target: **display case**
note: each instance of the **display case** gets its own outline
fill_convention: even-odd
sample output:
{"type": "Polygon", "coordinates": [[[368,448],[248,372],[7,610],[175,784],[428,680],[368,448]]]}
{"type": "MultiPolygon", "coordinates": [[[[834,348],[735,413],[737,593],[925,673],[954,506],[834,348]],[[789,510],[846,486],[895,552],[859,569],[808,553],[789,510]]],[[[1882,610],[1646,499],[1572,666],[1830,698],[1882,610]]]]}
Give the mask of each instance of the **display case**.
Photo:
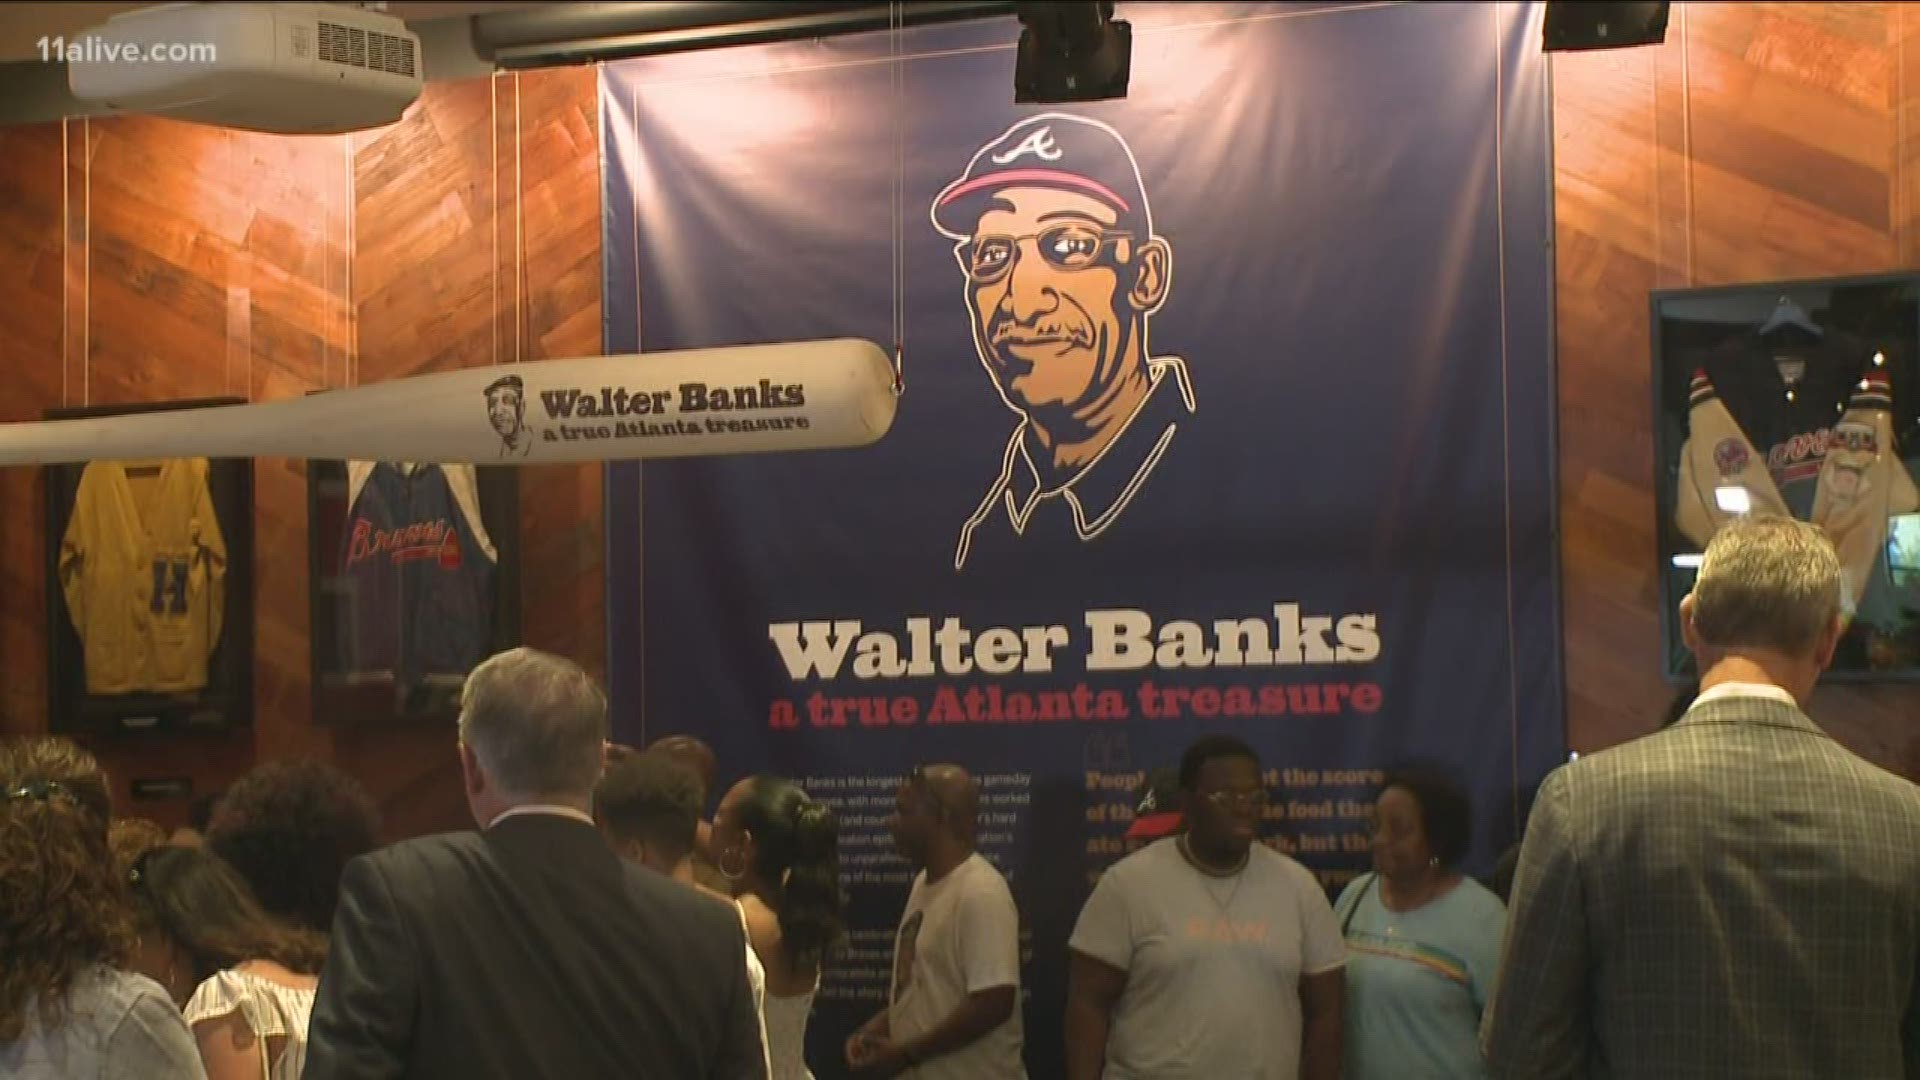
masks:
{"type": "Polygon", "coordinates": [[[452,723],[457,717],[460,690],[468,673],[484,658],[519,642],[519,613],[517,491],[518,469],[408,462],[316,461],[308,463],[314,717],[321,724],[417,721],[452,723]]]}
{"type": "Polygon", "coordinates": [[[1697,674],[1679,631],[1677,607],[1691,588],[1704,545],[1719,526],[1742,514],[1781,514],[1820,524],[1840,553],[1849,623],[1829,677],[1855,679],[1920,679],[1920,460],[1920,275],[1900,274],[1659,292],[1652,295],[1657,531],[1665,674],[1679,682],[1697,674]]]}
{"type": "MultiPolygon", "coordinates": [[[[53,465],[45,468],[49,718],[52,732],[70,734],[181,729],[226,729],[251,724],[253,652],[253,464],[250,459],[156,458],[53,465]]],[[[48,420],[91,418],[236,404],[240,400],[223,398],[125,406],[49,410],[48,420]]]]}

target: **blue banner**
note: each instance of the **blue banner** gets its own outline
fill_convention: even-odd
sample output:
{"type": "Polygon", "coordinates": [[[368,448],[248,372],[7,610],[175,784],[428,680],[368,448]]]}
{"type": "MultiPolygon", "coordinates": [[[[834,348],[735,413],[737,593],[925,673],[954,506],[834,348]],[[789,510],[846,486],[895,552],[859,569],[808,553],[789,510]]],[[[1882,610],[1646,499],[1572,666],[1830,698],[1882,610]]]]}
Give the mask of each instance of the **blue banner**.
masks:
{"type": "Polygon", "coordinates": [[[1135,33],[1129,98],[1068,107],[1011,104],[1017,24],[1009,19],[624,62],[604,67],[606,346],[612,353],[855,335],[900,348],[904,389],[892,433],[866,450],[612,465],[608,478],[610,664],[617,736],[630,743],[686,731],[712,742],[727,778],[764,770],[795,778],[839,809],[853,934],[825,981],[812,1028],[812,1068],[839,1077],[841,1040],[886,1000],[893,930],[910,880],[883,827],[899,777],[914,763],[957,761],[983,781],[982,849],[1010,878],[1028,938],[1026,1051],[1033,1076],[1058,1076],[1066,940],[1094,876],[1123,853],[1135,783],[1202,733],[1236,733],[1261,750],[1274,790],[1271,840],[1337,886],[1366,865],[1368,808],[1382,769],[1409,758],[1446,762],[1472,793],[1478,819],[1468,870],[1483,874],[1514,836],[1518,796],[1564,756],[1555,527],[1548,103],[1536,5],[1124,4],[1135,33]]]}

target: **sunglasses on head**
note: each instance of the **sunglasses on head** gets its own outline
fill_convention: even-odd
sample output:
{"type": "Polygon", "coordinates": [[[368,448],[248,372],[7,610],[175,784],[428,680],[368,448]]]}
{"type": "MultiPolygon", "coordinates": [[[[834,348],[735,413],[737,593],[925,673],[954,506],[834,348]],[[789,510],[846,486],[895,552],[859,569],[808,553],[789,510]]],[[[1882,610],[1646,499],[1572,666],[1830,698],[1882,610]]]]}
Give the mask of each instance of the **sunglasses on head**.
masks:
{"type": "Polygon", "coordinates": [[[30,781],[7,790],[6,795],[7,800],[30,799],[42,802],[48,802],[57,795],[73,801],[78,801],[73,791],[66,785],[59,781],[42,779],[30,781]]]}
{"type": "Polygon", "coordinates": [[[51,779],[35,779],[18,784],[5,790],[4,797],[7,802],[30,800],[48,804],[58,798],[96,814],[105,815],[106,809],[100,804],[99,793],[66,781],[51,779]]]}

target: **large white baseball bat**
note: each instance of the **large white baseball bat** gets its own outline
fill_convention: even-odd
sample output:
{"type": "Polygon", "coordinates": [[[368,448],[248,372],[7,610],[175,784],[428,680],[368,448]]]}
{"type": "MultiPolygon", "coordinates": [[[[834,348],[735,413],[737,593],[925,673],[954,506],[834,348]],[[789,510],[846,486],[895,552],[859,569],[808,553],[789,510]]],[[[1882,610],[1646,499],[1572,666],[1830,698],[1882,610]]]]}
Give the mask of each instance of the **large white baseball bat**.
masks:
{"type": "Polygon", "coordinates": [[[519,363],[416,376],[287,400],[108,417],[0,424],[0,465],[175,457],[270,457],[520,464],[850,448],[871,444],[888,432],[896,411],[895,373],[886,352],[868,340],[836,339],[519,363]]]}

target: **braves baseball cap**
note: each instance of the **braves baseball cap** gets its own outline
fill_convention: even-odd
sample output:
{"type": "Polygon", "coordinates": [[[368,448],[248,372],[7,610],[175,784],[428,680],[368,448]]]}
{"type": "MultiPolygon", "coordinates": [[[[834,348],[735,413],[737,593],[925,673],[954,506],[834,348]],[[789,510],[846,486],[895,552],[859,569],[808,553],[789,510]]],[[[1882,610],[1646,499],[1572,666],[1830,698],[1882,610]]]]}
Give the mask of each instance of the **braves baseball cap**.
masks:
{"type": "Polygon", "coordinates": [[[1181,828],[1183,821],[1178,770],[1170,768],[1161,768],[1150,773],[1135,792],[1135,819],[1124,835],[1128,839],[1160,839],[1174,834],[1181,828]]]}
{"type": "Polygon", "coordinates": [[[1114,208],[1118,218],[1116,228],[1150,235],[1151,219],[1145,192],[1133,154],[1119,134],[1104,123],[1071,114],[1049,113],[1023,119],[976,153],[964,173],[940,192],[933,207],[934,224],[943,234],[958,240],[972,235],[978,218],[998,191],[1015,186],[1051,187],[1090,196],[1114,208]]]}

